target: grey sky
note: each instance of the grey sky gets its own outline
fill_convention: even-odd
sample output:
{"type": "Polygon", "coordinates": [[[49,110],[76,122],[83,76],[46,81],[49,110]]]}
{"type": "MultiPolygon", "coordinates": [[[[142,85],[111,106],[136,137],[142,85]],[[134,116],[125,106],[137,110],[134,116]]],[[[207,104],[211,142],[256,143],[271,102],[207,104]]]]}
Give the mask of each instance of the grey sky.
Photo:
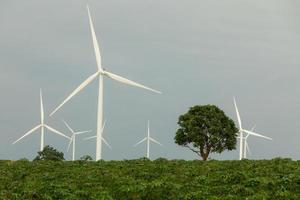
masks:
{"type": "MultiPolygon", "coordinates": [[[[300,58],[299,53],[300,30],[299,3],[295,0],[225,0],[202,0],[184,1],[176,0],[154,1],[127,0],[111,1],[53,1],[43,2],[35,0],[20,1],[2,0],[0,6],[0,87],[1,94],[0,115],[0,159],[18,159],[22,157],[32,158],[39,149],[39,136],[38,132],[13,146],[10,144],[31,128],[39,123],[39,87],[43,89],[46,115],[50,113],[77,86],[97,69],[93,49],[85,4],[89,3],[96,31],[101,48],[104,67],[110,71],[162,91],[163,95],[153,94],[147,91],[126,86],[107,79],[104,83],[105,101],[105,117],[107,124],[104,135],[114,149],[103,148],[103,159],[130,159],[144,156],[146,149],[145,144],[135,148],[131,146],[146,135],[147,119],[151,121],[151,135],[165,145],[162,147],[152,144],[151,149],[152,158],[162,157],[184,159],[195,159],[196,155],[188,150],[174,144],[174,135],[177,128],[177,117],[195,104],[216,104],[236,121],[232,98],[236,96],[245,129],[257,124],[256,131],[274,138],[272,142],[255,138],[249,138],[248,142],[252,151],[250,158],[256,159],[280,157],[300,158],[300,134],[299,75],[300,58]]],[[[54,117],[46,117],[46,122],[59,130],[69,133],[60,120],[63,118],[70,123],[75,130],[96,130],[96,118],[97,84],[96,81],[65,105],[54,117]]],[[[95,155],[95,141],[82,141],[78,136],[77,157],[87,154],[95,155]]],[[[47,132],[46,143],[65,151],[68,143],[65,139],[47,132]]],[[[238,159],[238,151],[211,156],[217,159],[238,159]]],[[[65,158],[71,158],[69,152],[65,158]]]]}

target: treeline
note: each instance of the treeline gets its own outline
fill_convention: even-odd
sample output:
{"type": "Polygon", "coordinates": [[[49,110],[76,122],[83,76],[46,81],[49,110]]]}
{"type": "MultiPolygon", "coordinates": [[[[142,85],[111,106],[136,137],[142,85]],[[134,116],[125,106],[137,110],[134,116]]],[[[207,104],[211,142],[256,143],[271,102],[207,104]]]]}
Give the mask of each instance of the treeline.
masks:
{"type": "Polygon", "coordinates": [[[86,161],[34,161],[32,162],[24,160],[16,161],[0,161],[0,199],[56,199],[122,199],[126,200],[133,199],[146,199],[150,200],[167,199],[243,199],[300,199],[300,162],[287,159],[280,159],[252,161],[253,160],[231,161],[219,161],[211,160],[206,162],[200,161],[190,161],[158,159],[153,161],[143,158],[144,159],[117,161],[100,161],[96,162],[86,161]]]}

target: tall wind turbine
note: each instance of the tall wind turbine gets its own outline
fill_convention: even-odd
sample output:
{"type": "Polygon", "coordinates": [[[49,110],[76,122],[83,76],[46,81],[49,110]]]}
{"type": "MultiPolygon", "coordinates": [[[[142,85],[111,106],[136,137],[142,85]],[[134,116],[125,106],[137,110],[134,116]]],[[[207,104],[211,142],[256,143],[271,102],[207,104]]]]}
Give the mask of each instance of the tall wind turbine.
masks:
{"type": "Polygon", "coordinates": [[[252,131],[247,130],[242,128],[242,124],[241,119],[237,106],[235,98],[233,98],[234,102],[234,104],[237,116],[239,128],[240,137],[239,135],[240,142],[240,146],[239,159],[241,160],[243,157],[243,141],[244,137],[243,134],[244,132],[248,134],[249,135],[251,135],[264,138],[270,140],[272,140],[272,138],[256,133],[252,131]]]}
{"type": "Polygon", "coordinates": [[[120,76],[107,71],[102,68],[101,58],[100,51],[95,32],[88,5],[87,8],[89,19],[90,26],[92,37],[93,44],[95,53],[97,66],[98,68],[97,72],[92,75],[89,77],[83,82],[53,111],[50,115],[51,116],[58,110],[67,102],[74,96],[80,92],[83,89],[90,83],[97,78],[99,78],[99,82],[98,105],[98,114],[97,123],[96,154],[96,160],[100,160],[102,157],[101,158],[102,153],[101,152],[102,142],[103,118],[103,78],[104,76],[120,82],[124,84],[125,84],[141,88],[157,93],[161,93],[161,92],[150,88],[135,82],[127,79],[120,76]]]}
{"type": "Polygon", "coordinates": [[[12,143],[15,144],[21,140],[25,137],[31,134],[35,131],[39,129],[41,129],[41,136],[40,147],[40,151],[42,151],[44,147],[44,130],[45,128],[55,133],[68,139],[70,139],[71,138],[62,133],[49,126],[44,123],[44,109],[43,104],[42,91],[40,88],[40,109],[41,115],[40,113],[41,119],[41,123],[26,133],[24,135],[14,142],[12,143]]]}
{"type": "MultiPolygon", "coordinates": [[[[111,149],[112,149],[111,145],[106,141],[102,135],[101,136],[101,140],[111,149]]],[[[88,140],[92,139],[97,138],[97,135],[89,137],[88,137],[83,140],[88,140]]],[[[106,121],[104,121],[103,128],[101,131],[102,133],[105,127],[106,121]]]]}
{"type": "Polygon", "coordinates": [[[76,139],[76,135],[78,135],[86,133],[91,132],[91,130],[87,131],[84,131],[76,132],[71,128],[67,122],[63,120],[63,121],[66,126],[70,131],[72,134],[71,138],[70,139],[69,146],[68,144],[67,152],[69,151],[71,144],[72,143],[73,143],[72,148],[72,161],[76,160],[75,159],[75,153],[76,139]]]}
{"type": "Polygon", "coordinates": [[[134,145],[135,146],[136,146],[144,142],[145,141],[147,141],[147,152],[146,156],[149,160],[150,158],[150,141],[151,141],[162,146],[163,145],[154,139],[150,137],[150,124],[148,120],[148,130],[147,137],[146,137],[134,145]]]}

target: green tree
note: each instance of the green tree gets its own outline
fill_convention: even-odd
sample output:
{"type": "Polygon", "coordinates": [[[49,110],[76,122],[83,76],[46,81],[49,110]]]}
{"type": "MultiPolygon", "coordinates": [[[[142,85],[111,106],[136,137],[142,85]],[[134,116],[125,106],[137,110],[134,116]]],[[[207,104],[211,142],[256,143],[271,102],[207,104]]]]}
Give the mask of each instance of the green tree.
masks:
{"type": "Polygon", "coordinates": [[[233,122],[230,118],[226,116],[224,112],[216,106],[212,105],[197,105],[190,108],[187,113],[179,117],[178,124],[180,127],[177,131],[174,139],[177,144],[188,148],[199,156],[201,156],[203,160],[207,160],[208,157],[211,152],[221,153],[225,150],[232,150],[236,148],[236,138],[238,130],[233,122]]]}
{"type": "Polygon", "coordinates": [[[38,154],[34,160],[34,161],[39,160],[45,160],[60,161],[65,160],[64,158],[64,154],[61,152],[60,152],[54,148],[48,145],[44,147],[43,151],[39,151],[38,154]]]}
{"type": "Polygon", "coordinates": [[[84,161],[92,161],[93,160],[91,156],[89,155],[85,155],[79,158],[81,159],[79,160],[84,161]]]}

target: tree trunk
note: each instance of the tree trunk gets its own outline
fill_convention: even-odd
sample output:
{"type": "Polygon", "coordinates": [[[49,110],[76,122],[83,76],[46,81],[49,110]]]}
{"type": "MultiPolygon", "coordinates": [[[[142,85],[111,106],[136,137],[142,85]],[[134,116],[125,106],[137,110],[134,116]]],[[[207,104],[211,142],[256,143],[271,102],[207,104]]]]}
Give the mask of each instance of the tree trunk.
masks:
{"type": "Polygon", "coordinates": [[[203,161],[206,161],[208,158],[209,153],[203,153],[205,154],[201,155],[203,161]]]}
{"type": "Polygon", "coordinates": [[[203,161],[206,161],[208,158],[211,148],[210,146],[207,146],[207,149],[203,150],[205,149],[200,149],[200,154],[202,158],[203,161]]]}

